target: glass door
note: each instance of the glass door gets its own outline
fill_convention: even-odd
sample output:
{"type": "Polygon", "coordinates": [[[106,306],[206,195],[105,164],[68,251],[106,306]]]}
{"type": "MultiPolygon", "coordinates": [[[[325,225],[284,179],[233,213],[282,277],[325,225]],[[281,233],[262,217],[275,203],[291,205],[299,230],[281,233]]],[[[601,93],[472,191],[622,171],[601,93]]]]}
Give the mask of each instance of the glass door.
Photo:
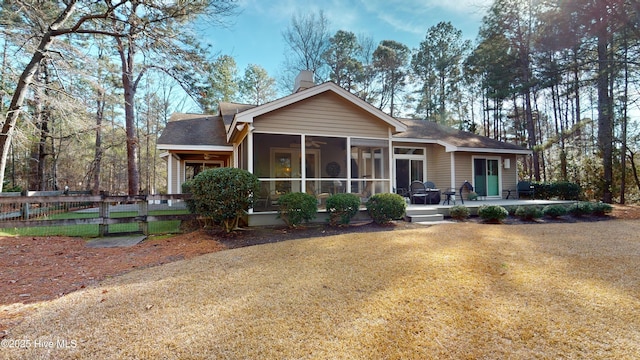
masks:
{"type": "Polygon", "coordinates": [[[473,162],[474,168],[474,184],[475,192],[480,196],[500,196],[499,188],[500,190],[499,179],[499,159],[493,159],[475,158],[473,162]]]}
{"type": "Polygon", "coordinates": [[[424,160],[420,159],[402,158],[396,158],[395,164],[396,168],[396,186],[398,192],[409,191],[411,182],[416,181],[424,182],[424,160]]]}

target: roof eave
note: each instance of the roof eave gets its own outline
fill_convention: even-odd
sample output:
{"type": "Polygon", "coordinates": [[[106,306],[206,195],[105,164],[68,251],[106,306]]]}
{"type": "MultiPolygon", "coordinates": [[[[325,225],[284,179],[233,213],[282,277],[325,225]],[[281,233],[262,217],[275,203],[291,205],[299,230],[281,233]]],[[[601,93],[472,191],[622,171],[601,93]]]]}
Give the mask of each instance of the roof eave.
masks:
{"type": "Polygon", "coordinates": [[[436,144],[440,145],[444,147],[446,152],[469,152],[492,153],[517,154],[524,155],[531,155],[533,152],[527,149],[515,149],[493,148],[489,147],[485,148],[467,147],[457,146],[441,140],[431,139],[417,138],[413,138],[393,137],[393,142],[423,143],[426,144],[436,144]]]}
{"type": "Polygon", "coordinates": [[[186,145],[164,144],[157,144],[157,148],[160,150],[175,151],[224,151],[233,152],[233,146],[229,145],[230,146],[214,145],[186,145]]]}

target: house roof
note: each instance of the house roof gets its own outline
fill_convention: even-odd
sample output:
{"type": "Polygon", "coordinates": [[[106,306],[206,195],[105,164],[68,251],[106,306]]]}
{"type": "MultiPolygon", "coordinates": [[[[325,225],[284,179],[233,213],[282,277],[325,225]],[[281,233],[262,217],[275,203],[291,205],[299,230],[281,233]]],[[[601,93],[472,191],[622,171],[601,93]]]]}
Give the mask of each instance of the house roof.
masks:
{"type": "Polygon", "coordinates": [[[531,151],[521,146],[501,141],[464,131],[461,131],[451,127],[441,125],[431,121],[406,119],[400,119],[407,127],[407,131],[392,135],[395,140],[405,140],[409,142],[436,143],[446,147],[446,151],[501,152],[507,153],[530,154],[531,151]]]}
{"type": "Polygon", "coordinates": [[[232,146],[226,141],[226,132],[222,117],[213,115],[174,113],[170,119],[158,140],[158,148],[162,149],[197,150],[233,150],[232,146]]]}
{"type": "Polygon", "coordinates": [[[430,121],[406,119],[395,119],[333,83],[325,83],[259,106],[234,103],[220,103],[218,114],[214,115],[174,113],[158,140],[158,148],[166,150],[208,150],[233,151],[233,147],[229,141],[237,130],[237,125],[253,122],[253,118],[258,116],[327,91],[332,91],[386,122],[395,129],[394,140],[418,143],[434,143],[444,146],[447,152],[459,151],[522,154],[531,154],[531,151],[523,147],[445,126],[430,121]]]}
{"type": "Polygon", "coordinates": [[[262,105],[246,110],[235,115],[235,118],[227,135],[227,139],[231,139],[236,130],[234,126],[238,123],[252,123],[254,118],[267,113],[325,92],[330,91],[335,93],[343,98],[390,125],[394,130],[394,132],[401,132],[407,129],[405,124],[395,118],[390,116],[372,105],[346,90],[332,82],[325,82],[325,83],[305,89],[284,97],[262,105]]]}
{"type": "Polygon", "coordinates": [[[251,109],[256,107],[256,105],[244,104],[228,102],[219,102],[219,108],[218,115],[221,116],[227,131],[233,122],[235,116],[241,112],[251,109]]]}

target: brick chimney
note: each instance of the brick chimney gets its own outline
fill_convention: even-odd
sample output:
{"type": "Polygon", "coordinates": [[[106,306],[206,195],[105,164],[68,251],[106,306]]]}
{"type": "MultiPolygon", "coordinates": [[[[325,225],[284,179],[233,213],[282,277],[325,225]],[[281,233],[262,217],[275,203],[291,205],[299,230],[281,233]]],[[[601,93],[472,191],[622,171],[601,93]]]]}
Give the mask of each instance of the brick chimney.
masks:
{"type": "Polygon", "coordinates": [[[314,79],[313,81],[314,76],[313,71],[304,70],[299,73],[295,80],[294,89],[294,93],[296,93],[300,91],[305,90],[314,86],[315,86],[314,79]]]}

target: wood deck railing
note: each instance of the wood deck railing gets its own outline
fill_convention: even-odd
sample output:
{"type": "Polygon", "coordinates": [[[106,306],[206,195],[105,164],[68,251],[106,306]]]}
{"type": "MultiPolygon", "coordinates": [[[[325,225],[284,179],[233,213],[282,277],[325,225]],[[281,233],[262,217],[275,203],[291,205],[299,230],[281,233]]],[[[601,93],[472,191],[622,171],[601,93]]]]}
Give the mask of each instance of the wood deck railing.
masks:
{"type": "Polygon", "coordinates": [[[133,232],[149,235],[149,223],[157,221],[176,220],[189,220],[194,218],[194,214],[149,215],[150,204],[170,204],[175,202],[179,203],[188,198],[189,194],[145,195],[130,196],[126,195],[110,195],[106,193],[99,195],[92,195],[84,193],[65,193],[57,191],[51,192],[0,193],[0,228],[44,227],[51,226],[98,225],[100,237],[112,234],[109,230],[109,226],[115,224],[138,223],[139,230],[133,232]],[[73,212],[90,211],[90,208],[97,212],[97,217],[83,218],[49,219],[51,215],[73,212]],[[109,216],[114,210],[123,211],[136,211],[136,216],[114,217],[109,216]]]}

